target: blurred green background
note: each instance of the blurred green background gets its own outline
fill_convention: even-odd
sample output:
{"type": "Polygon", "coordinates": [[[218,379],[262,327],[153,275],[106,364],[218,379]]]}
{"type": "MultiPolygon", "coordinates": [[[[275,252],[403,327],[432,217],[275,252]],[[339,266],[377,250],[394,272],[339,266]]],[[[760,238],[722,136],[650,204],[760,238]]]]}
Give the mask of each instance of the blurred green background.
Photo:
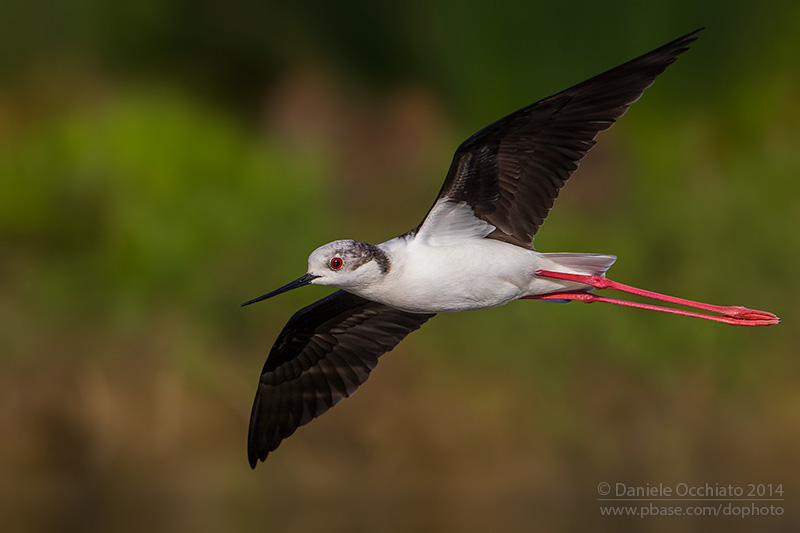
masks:
{"type": "Polygon", "coordinates": [[[788,1],[532,2],[337,2],[6,0],[0,4],[0,518],[3,531],[485,531],[578,530],[787,531],[800,529],[800,364],[798,360],[800,183],[800,3],[788,1]],[[338,237],[380,242],[415,227],[433,201],[458,143],[490,121],[704,25],[708,29],[599,143],[567,186],[536,241],[538,250],[617,253],[613,279],[679,296],[770,310],[785,320],[779,327],[742,328],[615,307],[519,302],[494,310],[437,317],[387,355],[359,393],[293,436],[253,472],[246,463],[245,444],[249,411],[262,361],[281,327],[294,311],[331,291],[310,287],[243,310],[237,305],[305,273],[307,253],[338,237]],[[599,516],[597,484],[783,484],[786,512],[778,518],[615,519],[599,516]]]}

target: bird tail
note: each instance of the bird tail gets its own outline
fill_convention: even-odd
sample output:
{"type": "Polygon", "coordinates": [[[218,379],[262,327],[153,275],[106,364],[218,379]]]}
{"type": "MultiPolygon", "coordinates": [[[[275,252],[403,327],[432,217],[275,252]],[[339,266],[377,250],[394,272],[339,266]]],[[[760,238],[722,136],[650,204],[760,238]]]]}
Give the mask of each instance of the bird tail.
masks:
{"type": "Polygon", "coordinates": [[[606,271],[613,265],[617,258],[615,255],[584,253],[544,253],[540,255],[562,268],[551,268],[550,270],[579,274],[599,276],[605,276],[606,271]]]}

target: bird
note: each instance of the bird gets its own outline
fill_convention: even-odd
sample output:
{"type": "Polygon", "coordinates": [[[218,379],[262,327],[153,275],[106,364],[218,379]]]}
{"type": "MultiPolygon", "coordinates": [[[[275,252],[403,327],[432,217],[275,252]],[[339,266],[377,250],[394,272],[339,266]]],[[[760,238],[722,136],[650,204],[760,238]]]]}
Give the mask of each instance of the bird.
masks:
{"type": "Polygon", "coordinates": [[[564,184],[595,143],[596,134],[612,126],[668,66],[696,40],[701,28],[607,71],[511,113],[472,135],[457,148],[442,188],[422,222],[411,231],[376,245],[357,240],[338,240],[319,247],[309,255],[307,273],[280,288],[242,304],[249,305],[311,283],[340,289],[296,312],[281,331],[269,353],[260,376],[249,422],[248,459],[252,469],[280,446],[282,441],[356,391],[368,378],[379,358],[437,314],[498,307],[519,299],[602,302],[703,318],[736,325],[771,325],[781,320],[772,313],[735,306],[721,306],[686,300],[625,285],[607,278],[605,273],[617,259],[614,255],[586,253],[539,253],[532,242],[564,184]],[[595,295],[594,289],[611,289],[716,313],[708,314],[595,295]]]}

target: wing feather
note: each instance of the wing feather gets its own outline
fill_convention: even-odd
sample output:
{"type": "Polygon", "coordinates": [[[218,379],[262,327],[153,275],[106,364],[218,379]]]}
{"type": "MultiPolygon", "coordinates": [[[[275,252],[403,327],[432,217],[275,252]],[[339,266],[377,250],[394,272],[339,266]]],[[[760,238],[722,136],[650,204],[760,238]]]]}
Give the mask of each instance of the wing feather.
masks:
{"type": "Polygon", "coordinates": [[[494,227],[488,237],[531,249],[533,238],[549,212],[562,187],[594,144],[597,133],[610,127],[642,93],[696,38],[697,30],[648,53],[506,116],[473,135],[459,146],[437,200],[420,225],[412,233],[434,236],[437,228],[427,229],[426,224],[435,227],[452,206],[466,204],[472,208],[473,215],[494,227]]]}
{"type": "Polygon", "coordinates": [[[344,398],[349,396],[368,379],[371,370],[376,366],[379,356],[390,350],[411,332],[435,315],[410,313],[377,303],[343,291],[339,291],[300,310],[291,318],[278,337],[268,356],[260,378],[251,414],[248,442],[248,458],[253,468],[299,427],[320,416],[344,398]]]}

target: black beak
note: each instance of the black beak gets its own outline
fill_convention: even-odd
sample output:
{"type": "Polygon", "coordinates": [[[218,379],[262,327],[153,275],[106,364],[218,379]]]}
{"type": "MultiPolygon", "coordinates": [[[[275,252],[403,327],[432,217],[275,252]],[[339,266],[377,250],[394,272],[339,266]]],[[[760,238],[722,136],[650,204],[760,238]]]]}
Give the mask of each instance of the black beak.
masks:
{"type": "Polygon", "coordinates": [[[309,284],[314,279],[315,279],[321,276],[306,274],[282,287],[271,292],[241,304],[240,307],[246,306],[272,297],[296,288],[309,284]]]}

